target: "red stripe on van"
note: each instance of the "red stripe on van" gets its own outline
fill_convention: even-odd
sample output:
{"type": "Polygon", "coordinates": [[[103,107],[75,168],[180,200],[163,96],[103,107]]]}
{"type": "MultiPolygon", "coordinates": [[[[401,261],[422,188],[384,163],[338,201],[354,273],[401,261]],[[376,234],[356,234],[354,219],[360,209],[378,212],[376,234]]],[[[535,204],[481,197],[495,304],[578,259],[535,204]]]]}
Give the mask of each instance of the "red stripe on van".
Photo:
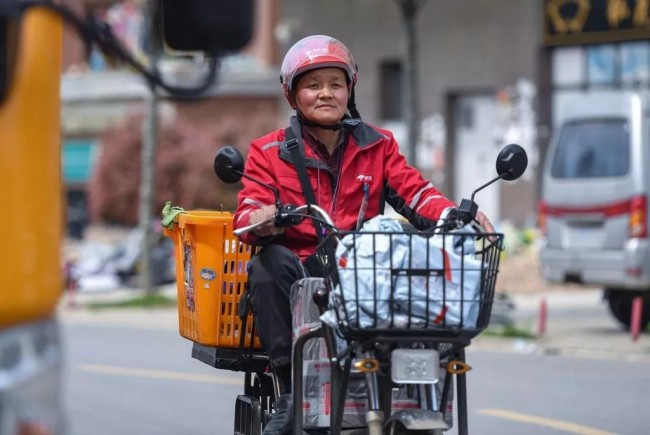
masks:
{"type": "Polygon", "coordinates": [[[613,203],[596,206],[582,207],[575,207],[557,206],[549,205],[548,203],[544,204],[544,211],[547,216],[560,216],[570,214],[587,214],[596,213],[603,214],[608,217],[610,217],[630,213],[632,206],[632,199],[626,199],[628,200],[613,203]]]}

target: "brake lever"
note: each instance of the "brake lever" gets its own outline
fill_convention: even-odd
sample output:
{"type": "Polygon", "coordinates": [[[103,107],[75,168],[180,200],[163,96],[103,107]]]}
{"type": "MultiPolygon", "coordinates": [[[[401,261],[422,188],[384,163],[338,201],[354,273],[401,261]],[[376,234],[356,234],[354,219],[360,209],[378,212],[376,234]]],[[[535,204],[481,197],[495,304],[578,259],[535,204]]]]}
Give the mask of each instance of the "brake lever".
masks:
{"type": "Polygon", "coordinates": [[[443,216],[441,216],[441,220],[444,222],[436,228],[437,232],[445,231],[449,231],[461,229],[474,221],[471,212],[464,210],[460,208],[449,208],[443,216]]]}

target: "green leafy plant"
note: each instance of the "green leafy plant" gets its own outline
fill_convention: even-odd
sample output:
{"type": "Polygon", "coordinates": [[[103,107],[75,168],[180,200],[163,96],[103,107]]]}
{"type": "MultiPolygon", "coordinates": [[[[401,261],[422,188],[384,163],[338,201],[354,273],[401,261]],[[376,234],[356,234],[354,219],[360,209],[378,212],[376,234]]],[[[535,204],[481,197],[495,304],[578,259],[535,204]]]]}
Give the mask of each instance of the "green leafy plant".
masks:
{"type": "Polygon", "coordinates": [[[104,309],[127,308],[156,308],[176,306],[177,302],[175,298],[171,298],[167,296],[159,294],[155,294],[151,295],[147,295],[135,297],[119,301],[107,302],[94,302],[87,305],[88,308],[97,310],[104,309]]]}
{"type": "Polygon", "coordinates": [[[538,337],[528,329],[518,326],[514,324],[507,324],[502,326],[494,327],[489,327],[481,334],[488,336],[494,337],[513,338],[536,339],[538,337]]]}

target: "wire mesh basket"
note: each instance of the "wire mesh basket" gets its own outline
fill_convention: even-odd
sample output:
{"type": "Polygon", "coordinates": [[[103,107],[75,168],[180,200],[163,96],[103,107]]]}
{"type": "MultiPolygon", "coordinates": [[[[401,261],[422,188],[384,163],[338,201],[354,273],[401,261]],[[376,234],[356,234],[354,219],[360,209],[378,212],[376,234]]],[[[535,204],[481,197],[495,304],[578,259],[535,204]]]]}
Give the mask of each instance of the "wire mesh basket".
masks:
{"type": "Polygon", "coordinates": [[[435,235],[404,231],[400,232],[363,232],[341,232],[329,235],[323,246],[329,247],[327,255],[331,280],[330,301],[337,318],[339,329],[345,337],[360,336],[459,336],[474,337],[489,325],[500,256],[503,246],[503,234],[482,234],[464,231],[441,233],[435,235]]]}

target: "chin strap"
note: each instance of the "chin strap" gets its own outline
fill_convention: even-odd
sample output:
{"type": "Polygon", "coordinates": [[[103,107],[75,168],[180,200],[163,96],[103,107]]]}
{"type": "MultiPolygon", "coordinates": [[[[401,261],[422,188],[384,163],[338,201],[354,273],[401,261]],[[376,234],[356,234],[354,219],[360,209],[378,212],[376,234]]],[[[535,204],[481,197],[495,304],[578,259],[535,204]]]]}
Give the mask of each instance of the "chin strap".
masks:
{"type": "Polygon", "coordinates": [[[325,125],[309,120],[305,118],[297,111],[297,115],[302,125],[307,126],[315,127],[323,129],[337,131],[342,129],[348,131],[352,131],[360,125],[362,121],[360,118],[345,118],[340,122],[335,124],[329,125],[325,125]]]}
{"type": "Polygon", "coordinates": [[[361,120],[361,117],[359,112],[357,108],[356,109],[355,94],[355,89],[353,85],[351,92],[350,97],[348,100],[348,104],[347,106],[350,112],[350,114],[353,119],[357,119],[361,120]]]}

